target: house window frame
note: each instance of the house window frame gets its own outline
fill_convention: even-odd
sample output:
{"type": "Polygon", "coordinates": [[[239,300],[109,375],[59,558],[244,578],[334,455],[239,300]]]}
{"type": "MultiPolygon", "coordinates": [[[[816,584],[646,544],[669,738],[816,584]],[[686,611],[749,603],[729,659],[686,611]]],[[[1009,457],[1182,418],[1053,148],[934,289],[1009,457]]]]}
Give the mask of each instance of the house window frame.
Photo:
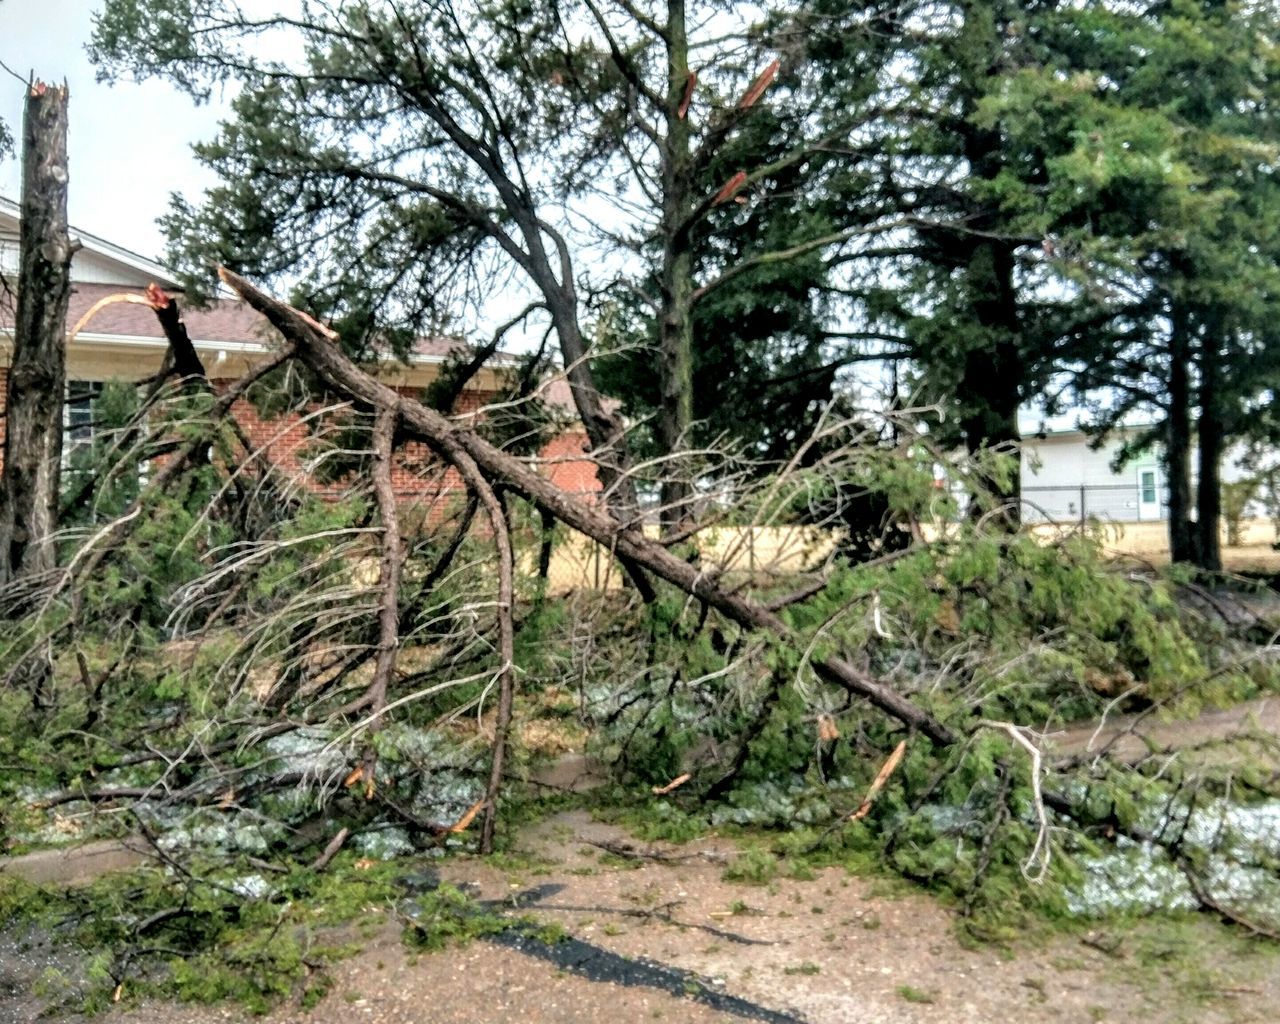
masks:
{"type": "Polygon", "coordinates": [[[76,451],[91,449],[97,435],[97,426],[95,420],[95,405],[102,394],[106,382],[84,379],[69,379],[65,382],[63,412],[63,435],[61,467],[64,472],[74,471],[70,464],[76,451]],[[84,396],[79,402],[72,400],[84,396]]]}
{"type": "Polygon", "coordinates": [[[1153,468],[1139,470],[1139,499],[1142,504],[1154,504],[1159,500],[1157,471],[1153,468]]]}

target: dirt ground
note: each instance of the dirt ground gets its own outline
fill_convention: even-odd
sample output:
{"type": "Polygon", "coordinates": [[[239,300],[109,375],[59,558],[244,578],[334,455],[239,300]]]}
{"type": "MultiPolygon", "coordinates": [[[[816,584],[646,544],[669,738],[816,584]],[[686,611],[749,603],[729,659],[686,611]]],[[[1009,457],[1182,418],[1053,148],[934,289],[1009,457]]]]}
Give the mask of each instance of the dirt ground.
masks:
{"type": "MultiPolygon", "coordinates": [[[[572,942],[557,948],[569,951],[554,964],[515,944],[486,940],[432,954],[417,954],[401,945],[398,928],[371,915],[361,953],[332,967],[333,988],[315,1009],[284,1006],[264,1019],[269,1024],[480,1024],[666,1020],[695,1023],[736,1021],[925,1024],[985,1024],[1013,1019],[1029,1024],[1148,1021],[1158,1024],[1274,1022],[1280,1001],[1280,961],[1204,922],[1204,930],[1164,937],[1146,925],[1037,938],[1010,949],[962,944],[951,913],[923,895],[893,893],[889,885],[830,869],[809,880],[780,878],[765,886],[725,882],[723,868],[737,848],[715,837],[682,847],[648,846],[581,812],[565,812],[527,831],[516,854],[494,860],[458,859],[441,864],[442,878],[545,922],[558,922],[569,935],[607,953],[579,957],[572,942]],[[674,859],[627,861],[600,848],[621,843],[674,859]]],[[[151,1004],[108,1014],[109,1024],[214,1024],[247,1019],[239,1008],[151,1004]]]]}
{"type": "Polygon", "coordinates": [[[1254,734],[1280,737],[1280,698],[1272,696],[1241,703],[1230,708],[1207,711],[1193,719],[1166,720],[1156,715],[1115,715],[1100,723],[1092,723],[1047,734],[1045,738],[1051,755],[1066,757],[1107,750],[1109,756],[1121,762],[1132,763],[1156,751],[1192,750],[1214,741],[1237,741],[1233,750],[1214,749],[1213,755],[1218,764],[1233,763],[1232,758],[1243,756],[1270,758],[1268,754],[1259,754],[1252,746],[1238,742],[1254,734]]]}

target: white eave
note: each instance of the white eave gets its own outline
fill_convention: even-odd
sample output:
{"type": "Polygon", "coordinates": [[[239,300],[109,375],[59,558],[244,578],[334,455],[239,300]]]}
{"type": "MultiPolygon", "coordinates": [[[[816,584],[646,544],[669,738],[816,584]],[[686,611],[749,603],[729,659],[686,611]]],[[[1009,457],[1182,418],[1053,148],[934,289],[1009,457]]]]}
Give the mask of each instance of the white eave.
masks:
{"type": "MultiPolygon", "coordinates": [[[[74,241],[78,241],[83,249],[134,271],[169,289],[175,289],[180,287],[171,270],[161,264],[83,230],[70,226],[69,231],[74,241]]],[[[5,196],[0,196],[0,216],[7,215],[17,223],[20,219],[21,205],[5,196]]]]}

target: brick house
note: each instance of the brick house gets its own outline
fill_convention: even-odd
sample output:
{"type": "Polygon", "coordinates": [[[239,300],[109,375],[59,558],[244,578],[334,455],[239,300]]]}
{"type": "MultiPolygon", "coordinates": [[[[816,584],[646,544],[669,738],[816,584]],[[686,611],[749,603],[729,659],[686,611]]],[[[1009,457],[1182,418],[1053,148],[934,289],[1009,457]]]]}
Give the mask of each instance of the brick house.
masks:
{"type": "MultiPolygon", "coordinates": [[[[157,372],[168,346],[153,312],[142,304],[116,303],[101,307],[69,341],[67,355],[68,404],[67,411],[68,446],[84,442],[94,429],[92,403],[103,382],[113,380],[140,381],[157,372]]],[[[263,318],[237,298],[222,298],[206,310],[183,310],[187,330],[216,389],[241,375],[275,349],[274,331],[263,318]]],[[[151,282],[171,291],[180,288],[166,268],[98,237],[71,229],[81,246],[72,263],[73,288],[68,315],[69,333],[101,299],[124,292],[140,293],[151,282]]],[[[250,440],[284,471],[297,472],[312,431],[296,414],[264,419],[251,404],[240,401],[232,412],[250,440]]],[[[569,426],[545,445],[539,456],[543,472],[568,493],[587,494],[600,490],[593,463],[584,456],[588,446],[582,427],[569,426]]],[[[451,472],[442,479],[430,471],[430,460],[422,446],[408,445],[393,478],[398,496],[408,504],[421,504],[429,514],[438,515],[450,504],[461,482],[451,472]]],[[[377,366],[379,378],[407,395],[418,396],[434,380],[457,342],[450,339],[424,339],[407,360],[389,359],[377,366]]],[[[458,415],[475,412],[495,397],[515,359],[498,354],[469,382],[454,411],[458,415]]],[[[18,205],[0,196],[0,276],[10,280],[16,276],[18,252],[18,205]]],[[[4,433],[3,413],[13,338],[13,296],[0,291],[0,458],[4,433]]],[[[562,378],[547,382],[540,396],[574,425],[569,390],[562,378]]],[[[315,482],[311,489],[321,492],[330,489],[315,482]]]]}

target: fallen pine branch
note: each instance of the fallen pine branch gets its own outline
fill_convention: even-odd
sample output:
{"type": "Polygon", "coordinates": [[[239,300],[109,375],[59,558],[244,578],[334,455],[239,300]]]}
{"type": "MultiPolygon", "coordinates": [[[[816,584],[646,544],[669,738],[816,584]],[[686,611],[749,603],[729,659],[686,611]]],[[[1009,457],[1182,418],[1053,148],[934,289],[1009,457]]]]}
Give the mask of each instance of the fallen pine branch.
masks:
{"type": "MultiPolygon", "coordinates": [[[[350,360],[336,344],[338,335],[309,316],[269,296],[238,275],[220,267],[219,276],[253,308],[264,315],[292,346],[297,357],[331,387],[372,408],[393,408],[407,431],[461,471],[469,486],[472,469],[484,480],[515,494],[613,552],[712,607],[741,626],[770,633],[783,640],[800,644],[802,640],[774,613],[760,603],[728,592],[698,567],[670,554],[662,545],[646,537],[638,525],[619,522],[607,510],[569,495],[523,462],[492,445],[475,433],[376,380],[350,360]]],[[[809,665],[823,679],[869,701],[873,706],[928,736],[939,747],[956,744],[958,735],[924,708],[841,657],[814,652],[809,665]]]]}
{"type": "Polygon", "coordinates": [[[321,853],[311,865],[312,870],[319,872],[324,870],[336,855],[340,851],[350,835],[350,829],[344,826],[333,837],[321,853]]]}
{"type": "Polygon", "coordinates": [[[663,863],[678,863],[696,860],[701,860],[713,863],[728,863],[728,858],[722,854],[706,851],[697,851],[690,853],[677,853],[660,850],[652,847],[641,849],[629,843],[604,840],[592,840],[588,839],[583,842],[623,859],[634,860],[645,860],[663,863]]]}

